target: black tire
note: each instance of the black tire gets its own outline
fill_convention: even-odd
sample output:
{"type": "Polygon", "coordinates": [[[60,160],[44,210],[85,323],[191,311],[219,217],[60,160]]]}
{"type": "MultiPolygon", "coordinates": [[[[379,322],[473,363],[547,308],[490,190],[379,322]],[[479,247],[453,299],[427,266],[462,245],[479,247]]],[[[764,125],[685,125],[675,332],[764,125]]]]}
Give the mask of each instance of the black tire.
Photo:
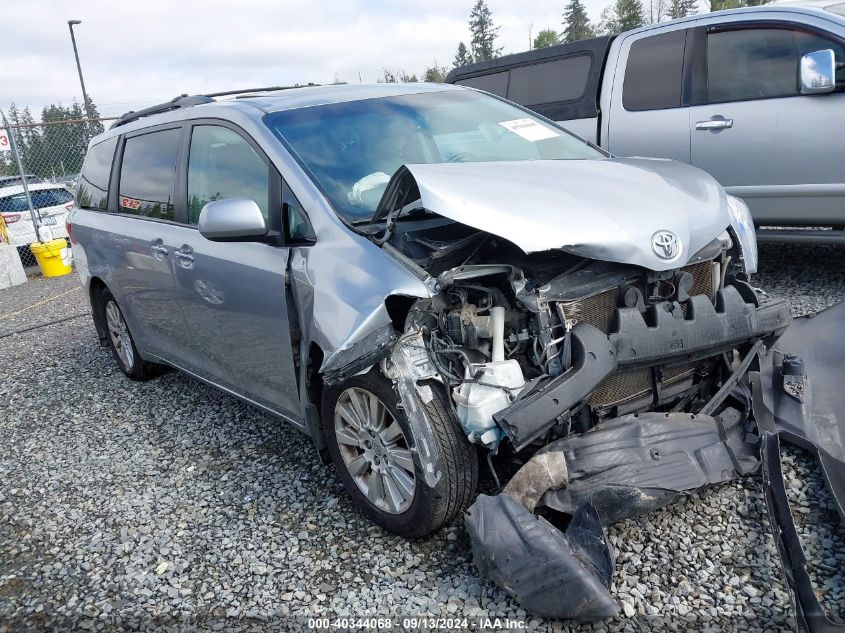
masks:
{"type": "Polygon", "coordinates": [[[337,385],[328,386],[324,389],[321,406],[323,427],[326,445],[340,477],[352,499],[367,516],[390,532],[408,538],[419,538],[435,532],[465,510],[474,497],[478,474],[478,459],[475,447],[470,444],[445,400],[446,394],[440,384],[430,384],[435,397],[426,407],[432,434],[441,458],[442,474],[435,487],[429,487],[425,482],[417,451],[411,451],[414,466],[415,484],[413,498],[408,508],[400,513],[386,512],[373,503],[356,484],[341,454],[335,428],[335,409],[339,398],[346,390],[354,387],[368,391],[378,398],[400,426],[410,445],[414,445],[416,441],[403,411],[397,407],[398,397],[391,382],[375,369],[366,374],[353,377],[337,385]]]}
{"type": "Polygon", "coordinates": [[[102,288],[97,303],[98,316],[99,321],[106,330],[108,345],[119,367],[125,375],[134,380],[143,381],[154,377],[162,373],[163,366],[143,360],[138,351],[131,333],[126,323],[122,312],[113,295],[107,288],[102,288]],[[107,311],[109,304],[113,304],[125,326],[128,346],[131,350],[131,358],[128,362],[121,357],[121,353],[116,345],[110,332],[107,311]]]}

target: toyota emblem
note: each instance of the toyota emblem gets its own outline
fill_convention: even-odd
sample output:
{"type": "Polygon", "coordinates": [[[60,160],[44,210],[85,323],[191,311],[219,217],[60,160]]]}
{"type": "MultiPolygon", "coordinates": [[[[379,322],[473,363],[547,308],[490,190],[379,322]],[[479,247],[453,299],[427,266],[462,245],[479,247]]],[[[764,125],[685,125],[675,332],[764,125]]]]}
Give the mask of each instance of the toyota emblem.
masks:
{"type": "Polygon", "coordinates": [[[656,255],[662,259],[667,260],[671,260],[679,255],[681,244],[679,238],[673,232],[666,230],[662,230],[655,233],[652,238],[652,248],[656,255]]]}

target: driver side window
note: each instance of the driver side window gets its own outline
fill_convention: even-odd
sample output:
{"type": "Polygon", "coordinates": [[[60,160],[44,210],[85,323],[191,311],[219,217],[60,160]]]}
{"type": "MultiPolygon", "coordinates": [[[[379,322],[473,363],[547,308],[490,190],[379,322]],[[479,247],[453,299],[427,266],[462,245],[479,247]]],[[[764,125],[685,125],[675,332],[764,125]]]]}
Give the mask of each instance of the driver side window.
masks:
{"type": "Polygon", "coordinates": [[[211,125],[200,125],[193,128],[189,153],[187,182],[188,196],[188,223],[197,226],[201,210],[208,202],[229,198],[247,198],[256,201],[269,225],[269,168],[263,159],[241,135],[226,127],[211,125]]]}
{"type": "Polygon", "coordinates": [[[801,56],[808,52],[833,48],[837,61],[842,61],[845,56],[842,45],[810,33],[783,28],[750,28],[714,32],[707,35],[707,82],[708,102],[713,103],[795,96],[800,95],[798,74],[801,56]]]}

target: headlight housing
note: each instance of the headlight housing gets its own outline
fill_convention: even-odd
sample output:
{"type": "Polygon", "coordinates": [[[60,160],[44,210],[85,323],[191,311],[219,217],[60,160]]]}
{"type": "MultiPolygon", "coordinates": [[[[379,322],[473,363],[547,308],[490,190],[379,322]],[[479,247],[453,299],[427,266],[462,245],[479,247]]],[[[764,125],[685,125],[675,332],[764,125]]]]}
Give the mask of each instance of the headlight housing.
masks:
{"type": "Polygon", "coordinates": [[[727,200],[731,213],[731,223],[738,240],[745,273],[749,274],[757,272],[758,258],[758,253],[755,226],[749,208],[741,199],[728,195],[727,200]]]}

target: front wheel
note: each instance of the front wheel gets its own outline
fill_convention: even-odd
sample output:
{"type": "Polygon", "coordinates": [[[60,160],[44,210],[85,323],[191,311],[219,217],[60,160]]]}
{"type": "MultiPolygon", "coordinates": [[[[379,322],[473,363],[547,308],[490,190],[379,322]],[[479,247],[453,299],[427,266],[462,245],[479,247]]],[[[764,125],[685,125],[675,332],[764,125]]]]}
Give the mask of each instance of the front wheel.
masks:
{"type": "Polygon", "coordinates": [[[426,406],[428,423],[440,456],[441,476],[433,488],[427,485],[415,447],[416,440],[402,410],[397,407],[398,398],[391,382],[374,369],[367,374],[356,376],[326,389],[323,394],[322,413],[326,443],[340,477],[353,500],[365,514],[391,532],[410,538],[425,536],[437,530],[464,510],[472,500],[477,481],[477,453],[468,441],[444,400],[447,394],[436,385],[431,386],[436,397],[426,406]]]}

